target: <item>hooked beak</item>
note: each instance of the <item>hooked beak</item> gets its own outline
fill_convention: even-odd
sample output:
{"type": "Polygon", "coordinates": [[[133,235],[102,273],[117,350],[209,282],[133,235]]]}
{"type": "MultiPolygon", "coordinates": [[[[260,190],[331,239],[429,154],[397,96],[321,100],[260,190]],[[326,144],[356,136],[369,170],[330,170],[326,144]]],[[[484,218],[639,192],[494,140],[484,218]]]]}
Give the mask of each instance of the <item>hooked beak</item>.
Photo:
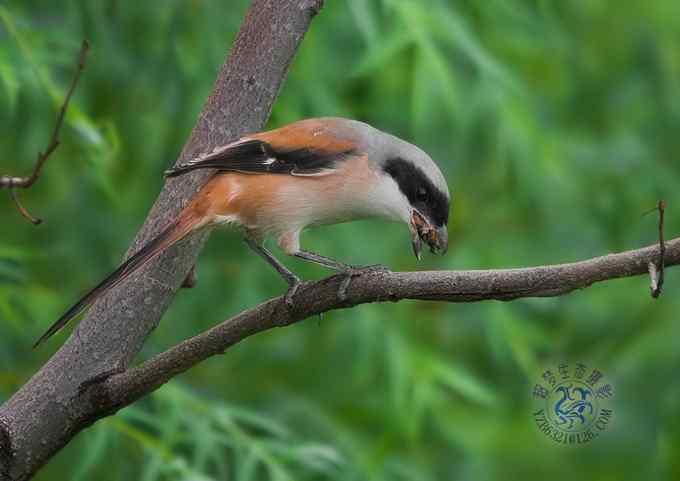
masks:
{"type": "Polygon", "coordinates": [[[411,216],[410,223],[410,228],[412,236],[412,244],[414,253],[417,259],[421,260],[422,240],[427,243],[432,253],[441,255],[445,254],[448,248],[448,232],[446,226],[436,227],[421,213],[414,209],[411,216]]]}

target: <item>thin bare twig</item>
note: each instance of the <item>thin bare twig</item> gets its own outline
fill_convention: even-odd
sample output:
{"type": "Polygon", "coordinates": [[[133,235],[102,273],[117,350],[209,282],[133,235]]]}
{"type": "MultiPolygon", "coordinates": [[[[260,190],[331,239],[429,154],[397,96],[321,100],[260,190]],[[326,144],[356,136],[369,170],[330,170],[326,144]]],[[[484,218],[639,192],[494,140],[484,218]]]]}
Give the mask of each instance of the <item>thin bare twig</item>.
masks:
{"type": "Polygon", "coordinates": [[[84,70],[86,57],[89,49],[89,41],[83,40],[79,55],[75,73],[64,101],[59,111],[57,118],[48,146],[44,152],[39,152],[33,172],[30,176],[22,177],[4,175],[0,176],[0,189],[8,189],[11,197],[20,213],[35,225],[40,224],[41,220],[32,216],[20,202],[16,194],[15,189],[19,188],[28,189],[37,181],[47,160],[60,144],[59,134],[62,127],[67,109],[71,98],[74,92],[82,72],[84,70]]]}
{"type": "Polygon", "coordinates": [[[11,188],[10,187],[9,192],[11,198],[14,202],[20,214],[31,222],[35,225],[42,223],[42,219],[38,218],[32,216],[24,206],[20,202],[18,194],[15,189],[11,188]]]}
{"type": "Polygon", "coordinates": [[[665,260],[666,244],[664,240],[664,219],[666,204],[664,200],[659,200],[656,209],[659,213],[658,236],[659,234],[659,256],[656,263],[652,262],[649,263],[649,271],[651,280],[650,289],[652,298],[657,298],[660,296],[664,282],[664,276],[665,260]]]}

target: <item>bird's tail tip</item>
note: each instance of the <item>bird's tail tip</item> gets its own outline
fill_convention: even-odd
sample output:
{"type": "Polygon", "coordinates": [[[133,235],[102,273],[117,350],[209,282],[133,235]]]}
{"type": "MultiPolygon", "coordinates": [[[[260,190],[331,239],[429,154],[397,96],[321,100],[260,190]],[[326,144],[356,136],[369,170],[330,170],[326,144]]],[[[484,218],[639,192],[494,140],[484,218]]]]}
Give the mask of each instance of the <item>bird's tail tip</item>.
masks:
{"type": "Polygon", "coordinates": [[[128,259],[86,294],[54,323],[48,329],[33,345],[34,350],[60,330],[74,318],[80,314],[97,300],[100,296],[114,287],[161,252],[190,233],[197,224],[195,218],[188,217],[174,222],[157,236],[128,259]]]}

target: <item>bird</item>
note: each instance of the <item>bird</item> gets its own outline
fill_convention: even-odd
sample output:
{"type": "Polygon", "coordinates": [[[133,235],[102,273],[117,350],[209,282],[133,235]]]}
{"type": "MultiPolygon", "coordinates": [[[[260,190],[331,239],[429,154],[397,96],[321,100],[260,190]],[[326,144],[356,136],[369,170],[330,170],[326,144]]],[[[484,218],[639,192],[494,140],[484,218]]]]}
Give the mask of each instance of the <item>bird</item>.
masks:
{"type": "Polygon", "coordinates": [[[307,228],[369,218],[381,218],[404,223],[409,227],[413,252],[420,260],[423,241],[434,254],[444,254],[448,247],[448,225],[450,194],[446,180],[437,164],[419,147],[361,121],[336,117],[325,117],[300,120],[273,130],[249,134],[165,171],[166,178],[175,178],[200,169],[211,169],[215,171],[170,224],[65,312],[35,343],[35,348],[51,337],[98,298],[169,247],[196,231],[227,225],[239,229],[248,246],[268,262],[288,284],[285,305],[294,308],[294,297],[302,281],[265,247],[264,240],[272,237],[285,254],[329,268],[345,275],[338,290],[338,299],[344,302],[351,279],[367,272],[386,269],[382,266],[355,266],[300,248],[300,233],[307,228]]]}

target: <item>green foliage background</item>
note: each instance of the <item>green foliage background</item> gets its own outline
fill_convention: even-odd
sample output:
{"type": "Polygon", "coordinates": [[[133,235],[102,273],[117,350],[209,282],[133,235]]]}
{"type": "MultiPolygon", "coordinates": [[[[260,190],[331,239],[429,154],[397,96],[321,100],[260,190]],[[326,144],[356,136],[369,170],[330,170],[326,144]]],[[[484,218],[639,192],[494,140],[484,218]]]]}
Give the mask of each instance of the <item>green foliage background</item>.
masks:
{"type": "MultiPolygon", "coordinates": [[[[258,335],[172,381],[155,394],[82,433],[39,474],[39,480],[262,480],[677,479],[680,475],[678,272],[670,269],[663,299],[651,301],[646,277],[609,282],[562,298],[455,305],[411,302],[363,306],[258,335]],[[615,422],[607,433],[587,446],[560,446],[543,437],[532,423],[531,390],[543,370],[563,360],[599,368],[615,388],[615,422]]],[[[421,145],[442,165],[454,194],[448,256],[416,262],[410,254],[408,234],[402,225],[357,223],[309,231],[303,242],[311,249],[355,263],[383,263],[400,270],[494,268],[566,262],[655,242],[656,217],[641,215],[663,197],[669,202],[667,237],[676,236],[680,218],[680,134],[680,3],[674,0],[623,1],[588,0],[331,0],[306,37],[271,117],[270,127],[308,116],[336,115],[360,118],[421,145]]],[[[29,209],[47,221],[37,229],[18,216],[8,198],[0,196],[0,400],[9,397],[65,339],[61,335],[42,350],[31,352],[30,345],[61,311],[117,264],[162,185],[161,172],[174,161],[194,122],[245,11],[246,0],[167,0],[159,3],[122,0],[12,0],[0,2],[0,173],[28,173],[38,150],[46,144],[82,38],[90,38],[93,48],[62,133],[63,142],[36,186],[22,196],[29,209]]],[[[141,354],[145,358],[285,289],[280,279],[231,232],[215,233],[200,260],[198,288],[182,291],[141,354]]],[[[286,260],[307,279],[327,275],[322,269],[286,260]]]]}

